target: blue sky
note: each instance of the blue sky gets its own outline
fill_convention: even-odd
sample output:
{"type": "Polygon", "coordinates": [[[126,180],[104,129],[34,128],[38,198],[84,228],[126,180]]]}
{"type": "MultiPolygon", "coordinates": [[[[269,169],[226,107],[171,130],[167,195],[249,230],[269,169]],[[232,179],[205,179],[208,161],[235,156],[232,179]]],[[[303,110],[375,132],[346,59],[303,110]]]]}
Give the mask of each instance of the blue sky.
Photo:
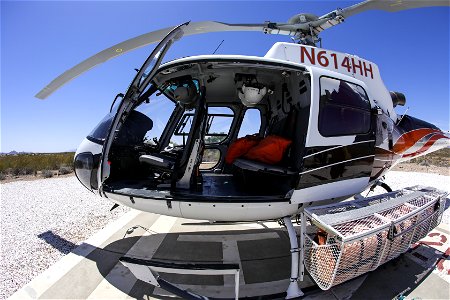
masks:
{"type": "MultiPolygon", "coordinates": [[[[302,12],[309,12],[321,15],[339,7],[345,7],[357,2],[326,1],[246,2],[231,1],[223,2],[114,2],[110,1],[92,2],[67,2],[61,1],[45,2],[1,1],[1,152],[18,151],[51,152],[73,150],[109,110],[111,102],[117,93],[124,92],[135,74],[134,68],[139,68],[152,49],[152,45],[121,56],[91,70],[63,87],[44,101],[33,98],[36,93],[58,75],[90,56],[123,40],[151,31],[189,21],[213,20],[232,23],[261,23],[267,20],[285,22],[293,15],[302,12]]],[[[324,48],[355,54],[376,63],[380,69],[382,77],[388,89],[405,93],[410,114],[435,124],[442,129],[449,130],[449,8],[435,7],[391,13],[380,11],[370,11],[348,18],[345,23],[328,30],[321,35],[324,48]]],[[[207,35],[186,37],[172,47],[165,60],[197,54],[211,54],[221,41],[225,40],[217,53],[224,54],[264,55],[275,41],[290,41],[287,37],[265,35],[261,33],[212,33],[207,35]]],[[[399,107],[398,112],[403,113],[407,107],[399,107]]]]}

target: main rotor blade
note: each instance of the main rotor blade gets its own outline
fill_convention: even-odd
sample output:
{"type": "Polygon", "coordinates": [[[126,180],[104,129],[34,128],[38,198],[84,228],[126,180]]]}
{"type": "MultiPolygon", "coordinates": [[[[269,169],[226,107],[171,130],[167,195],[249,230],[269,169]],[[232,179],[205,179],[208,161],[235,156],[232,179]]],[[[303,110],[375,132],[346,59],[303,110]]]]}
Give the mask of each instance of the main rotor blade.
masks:
{"type": "Polygon", "coordinates": [[[343,9],[341,10],[341,14],[344,18],[369,10],[382,10],[390,12],[395,12],[410,9],[423,7],[440,6],[450,6],[450,2],[447,0],[368,0],[343,9]]]}
{"type": "MultiPolygon", "coordinates": [[[[34,96],[40,99],[44,99],[65,84],[90,69],[113,58],[138,48],[161,41],[174,27],[170,27],[147,33],[117,44],[102,51],[92,56],[66,71],[52,81],[44,88],[34,96]]],[[[194,22],[187,25],[185,29],[183,29],[185,35],[193,35],[211,32],[232,31],[263,31],[267,24],[229,24],[212,21],[204,21],[202,22],[194,22]]]]}
{"type": "Polygon", "coordinates": [[[343,9],[338,9],[320,17],[315,21],[310,22],[312,29],[316,35],[325,30],[341,23],[348,17],[370,10],[382,10],[390,12],[396,12],[398,11],[416,8],[434,6],[450,6],[450,1],[446,0],[369,0],[362,2],[343,9]]]}

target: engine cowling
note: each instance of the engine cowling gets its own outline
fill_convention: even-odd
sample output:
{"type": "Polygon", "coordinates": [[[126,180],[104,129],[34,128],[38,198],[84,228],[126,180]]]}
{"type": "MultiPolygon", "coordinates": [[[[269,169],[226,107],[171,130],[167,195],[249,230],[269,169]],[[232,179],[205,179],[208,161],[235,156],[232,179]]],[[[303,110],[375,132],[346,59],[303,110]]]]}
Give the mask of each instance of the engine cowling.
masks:
{"type": "Polygon", "coordinates": [[[399,92],[390,91],[391,98],[393,103],[393,107],[396,107],[397,105],[404,106],[406,102],[406,98],[404,94],[399,92]]]}

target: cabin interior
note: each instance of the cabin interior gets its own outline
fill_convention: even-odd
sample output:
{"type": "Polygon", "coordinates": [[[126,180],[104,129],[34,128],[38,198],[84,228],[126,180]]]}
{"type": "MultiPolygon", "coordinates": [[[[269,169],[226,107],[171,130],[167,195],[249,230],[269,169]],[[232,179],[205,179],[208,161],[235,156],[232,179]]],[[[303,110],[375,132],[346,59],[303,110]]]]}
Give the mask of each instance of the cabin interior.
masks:
{"type": "Polygon", "coordinates": [[[149,88],[137,102],[133,109],[127,113],[125,121],[116,133],[109,155],[110,175],[104,184],[110,191],[121,192],[150,198],[159,191],[169,191],[173,197],[218,198],[230,200],[246,198],[285,197],[298,183],[307,131],[310,102],[310,78],[306,70],[288,65],[281,65],[252,61],[223,60],[219,61],[201,60],[162,66],[153,80],[153,87],[149,88]]]}

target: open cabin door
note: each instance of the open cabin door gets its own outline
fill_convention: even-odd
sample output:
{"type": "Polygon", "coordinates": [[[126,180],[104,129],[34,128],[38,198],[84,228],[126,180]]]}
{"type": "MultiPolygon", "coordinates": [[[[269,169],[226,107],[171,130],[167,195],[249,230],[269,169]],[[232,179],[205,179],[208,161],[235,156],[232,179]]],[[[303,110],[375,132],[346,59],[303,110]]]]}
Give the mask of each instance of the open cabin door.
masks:
{"type": "Polygon", "coordinates": [[[157,70],[161,63],[163,58],[174,42],[183,36],[183,29],[190,23],[188,22],[176,27],[166,35],[164,39],[155,47],[144,63],[131,83],[117,111],[104,144],[101,156],[100,169],[98,176],[98,181],[100,183],[100,191],[104,181],[110,176],[110,167],[108,161],[108,156],[114,139],[116,134],[120,129],[124,122],[127,114],[133,107],[143,94],[145,93],[148,98],[155,90],[150,84],[155,75],[157,70]]]}
{"type": "Polygon", "coordinates": [[[374,160],[376,116],[372,112],[371,104],[363,83],[358,83],[319,74],[314,74],[313,102],[311,112],[310,127],[306,147],[306,153],[303,159],[303,168],[300,174],[299,185],[293,196],[293,201],[299,203],[324,200],[351,195],[361,192],[368,184],[371,174],[374,160]]]}

